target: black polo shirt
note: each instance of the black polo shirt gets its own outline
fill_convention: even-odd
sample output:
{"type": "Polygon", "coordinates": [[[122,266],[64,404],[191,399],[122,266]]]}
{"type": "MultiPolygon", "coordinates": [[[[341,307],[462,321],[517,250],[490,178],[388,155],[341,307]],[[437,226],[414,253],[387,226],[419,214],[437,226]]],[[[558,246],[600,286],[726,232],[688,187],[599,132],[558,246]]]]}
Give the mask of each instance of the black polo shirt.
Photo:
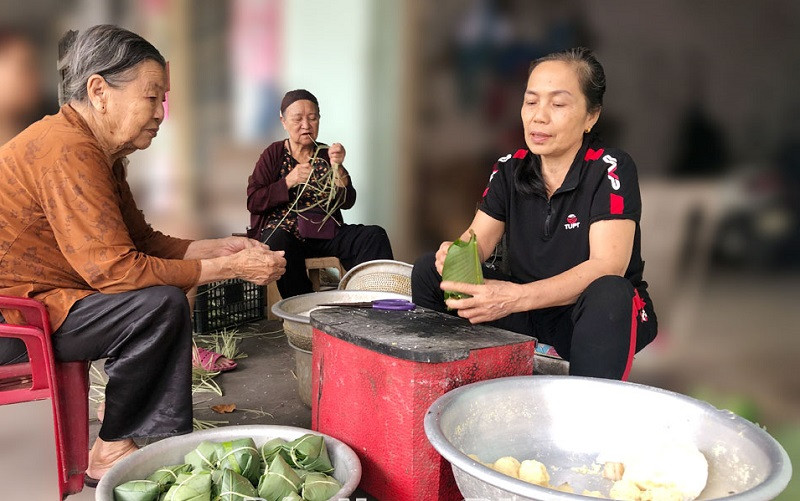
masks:
{"type": "Polygon", "coordinates": [[[618,149],[606,147],[594,134],[586,137],[561,186],[548,201],[545,196],[521,194],[515,187],[515,170],[540,159],[525,148],[501,158],[496,163],[479,209],[494,219],[504,222],[507,241],[507,258],[511,275],[525,283],[555,276],[589,259],[589,229],[591,224],[599,220],[628,219],[635,221],[636,225],[631,259],[625,275],[636,288],[644,290],[648,286],[642,279],[644,263],[641,258],[641,237],[640,232],[641,200],[635,164],[628,154],[618,149]]]}

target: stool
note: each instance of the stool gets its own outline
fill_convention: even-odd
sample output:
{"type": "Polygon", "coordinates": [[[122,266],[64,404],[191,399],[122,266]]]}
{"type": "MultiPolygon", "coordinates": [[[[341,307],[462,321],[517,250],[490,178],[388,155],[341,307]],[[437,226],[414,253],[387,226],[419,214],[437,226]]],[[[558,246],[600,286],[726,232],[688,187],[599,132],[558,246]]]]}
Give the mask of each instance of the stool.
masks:
{"type": "Polygon", "coordinates": [[[316,258],[307,258],[305,261],[305,265],[310,280],[312,284],[312,289],[316,292],[320,291],[321,284],[320,277],[320,273],[322,269],[330,268],[334,268],[338,270],[340,280],[344,275],[344,269],[337,257],[318,257],[316,258]]]}
{"type": "MultiPolygon", "coordinates": [[[[335,268],[338,270],[340,280],[344,275],[344,269],[337,257],[318,257],[316,258],[309,258],[305,259],[305,264],[309,278],[312,284],[312,288],[315,293],[321,290],[321,284],[320,273],[322,269],[335,268]]],[[[267,287],[265,298],[266,302],[267,316],[268,320],[278,320],[279,318],[272,313],[272,306],[282,299],[278,290],[276,282],[271,282],[267,287]]]]}
{"type": "Polygon", "coordinates": [[[463,319],[418,307],[412,311],[387,311],[353,308],[326,308],[312,311],[313,340],[312,371],[312,429],[325,433],[345,442],[358,454],[362,464],[361,488],[382,501],[401,500],[462,500],[449,465],[431,446],[424,431],[423,419],[430,405],[447,391],[472,382],[506,376],[532,374],[535,338],[483,325],[472,325],[463,319]]]}
{"type": "Polygon", "coordinates": [[[39,400],[50,398],[52,402],[56,455],[58,468],[59,492],[62,500],[68,495],[81,492],[84,482],[84,474],[88,466],[88,362],[55,362],[52,350],[49,318],[44,305],[34,299],[0,296],[0,308],[21,311],[25,320],[25,325],[0,324],[0,337],[18,338],[25,342],[30,362],[26,363],[0,366],[0,379],[31,379],[31,386],[0,391],[0,405],[39,400]]]}

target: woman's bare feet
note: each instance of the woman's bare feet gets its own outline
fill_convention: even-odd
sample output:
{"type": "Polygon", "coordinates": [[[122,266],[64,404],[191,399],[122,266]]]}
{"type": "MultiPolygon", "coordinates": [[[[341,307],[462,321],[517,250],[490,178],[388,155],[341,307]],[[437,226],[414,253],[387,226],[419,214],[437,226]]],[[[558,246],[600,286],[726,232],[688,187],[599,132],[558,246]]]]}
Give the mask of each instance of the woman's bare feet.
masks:
{"type": "Polygon", "coordinates": [[[132,439],[125,439],[118,441],[104,441],[99,438],[97,438],[89,453],[89,463],[86,474],[93,479],[99,480],[106,473],[120,460],[139,449],[132,439]]]}

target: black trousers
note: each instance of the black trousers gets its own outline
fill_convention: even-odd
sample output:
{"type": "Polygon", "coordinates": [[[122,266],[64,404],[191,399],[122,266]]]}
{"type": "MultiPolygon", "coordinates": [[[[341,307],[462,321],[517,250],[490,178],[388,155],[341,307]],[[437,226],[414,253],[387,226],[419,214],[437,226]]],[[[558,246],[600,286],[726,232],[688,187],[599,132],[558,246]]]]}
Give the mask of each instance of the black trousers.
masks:
{"type": "MultiPolygon", "coordinates": [[[[192,363],[192,323],[187,299],[183,290],[168,286],[158,286],[135,291],[113,294],[92,294],[73,305],[64,323],[52,336],[55,359],[61,361],[96,360],[106,358],[105,371],[108,377],[105,416],[99,434],[100,439],[109,441],[131,438],[156,437],[184,434],[192,431],[191,369],[192,363]]],[[[17,344],[4,346],[6,362],[13,356],[20,362],[17,344]]]]}
{"type": "Polygon", "coordinates": [[[265,242],[273,250],[284,250],[287,263],[285,274],[276,282],[282,298],[286,298],[312,292],[312,285],[306,273],[305,259],[313,257],[334,256],[339,258],[344,268],[349,269],[363,262],[380,259],[394,259],[387,232],[380,226],[343,224],[331,240],[316,239],[299,239],[289,232],[279,228],[271,234],[267,233],[265,242]]]}
{"type": "MultiPolygon", "coordinates": [[[[516,313],[488,323],[496,327],[536,337],[540,342],[552,345],[561,357],[570,361],[570,374],[615,379],[627,378],[633,353],[641,350],[655,338],[657,331],[657,319],[651,302],[645,291],[637,291],[626,278],[615,276],[604,276],[592,282],[580,296],[574,305],[555,307],[516,313]]],[[[438,287],[442,279],[435,268],[435,254],[429,253],[416,260],[412,274],[412,294],[414,303],[427,308],[447,313],[442,290],[438,287]]],[[[483,273],[486,278],[519,283],[519,280],[484,266],[483,273]]]]}

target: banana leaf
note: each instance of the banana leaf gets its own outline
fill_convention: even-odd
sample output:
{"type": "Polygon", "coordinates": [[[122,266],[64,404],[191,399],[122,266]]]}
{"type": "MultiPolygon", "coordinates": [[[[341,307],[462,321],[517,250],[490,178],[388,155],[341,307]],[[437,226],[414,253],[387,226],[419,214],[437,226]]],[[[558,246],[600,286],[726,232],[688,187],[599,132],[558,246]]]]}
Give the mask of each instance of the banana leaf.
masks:
{"type": "Polygon", "coordinates": [[[282,451],[283,447],[287,442],[287,441],[281,438],[275,438],[268,441],[260,447],[260,454],[263,468],[261,472],[266,471],[267,467],[272,461],[276,455],[282,451]]]}
{"type": "Polygon", "coordinates": [[[303,482],[305,478],[310,472],[307,470],[299,468],[292,468],[293,470],[298,476],[301,480],[303,482]]]}
{"type": "Polygon", "coordinates": [[[291,493],[291,494],[282,498],[281,501],[302,501],[302,497],[299,494],[295,493],[291,493]]]}
{"type": "Polygon", "coordinates": [[[192,466],[192,471],[202,470],[209,471],[216,469],[218,464],[218,460],[216,444],[212,442],[203,441],[192,451],[185,455],[184,461],[192,466]]]}
{"type": "Polygon", "coordinates": [[[191,471],[192,467],[190,464],[183,464],[179,465],[167,466],[161,468],[146,478],[148,480],[156,482],[159,486],[161,492],[166,491],[177,479],[178,474],[183,473],[187,473],[191,471]]]}
{"type": "Polygon", "coordinates": [[[323,473],[310,472],[306,477],[303,485],[302,494],[302,499],[308,501],[326,501],[334,496],[341,488],[341,484],[334,478],[323,473]]]}
{"type": "Polygon", "coordinates": [[[310,434],[306,434],[283,446],[288,449],[291,460],[290,463],[295,467],[308,470],[327,473],[333,471],[333,467],[331,463],[323,437],[318,435],[310,434]]]}
{"type": "Polygon", "coordinates": [[[150,480],[133,480],[116,486],[113,491],[115,501],[156,501],[161,491],[159,484],[150,480]]]}
{"type": "Polygon", "coordinates": [[[257,499],[257,492],[250,481],[232,470],[225,468],[222,472],[221,478],[218,485],[219,491],[214,498],[215,501],[251,501],[257,499]]]}
{"type": "Polygon", "coordinates": [[[216,457],[219,470],[227,468],[245,477],[253,484],[257,483],[259,479],[261,469],[259,451],[256,449],[254,441],[250,438],[245,438],[232,441],[226,442],[216,444],[216,457]]]}
{"type": "Polygon", "coordinates": [[[191,474],[183,473],[178,476],[176,483],[172,485],[166,493],[165,501],[211,501],[211,493],[212,481],[210,472],[206,471],[199,471],[191,474]]]}
{"type": "Polygon", "coordinates": [[[297,493],[303,483],[298,476],[286,462],[281,455],[276,455],[270,464],[266,472],[260,479],[258,485],[258,495],[268,501],[276,501],[281,500],[285,497],[297,493]]]}
{"type": "MultiPolygon", "coordinates": [[[[470,239],[465,242],[459,239],[452,244],[449,249],[444,262],[442,274],[442,280],[473,284],[483,284],[483,279],[482,270],[478,252],[477,238],[474,232],[470,229],[470,239]]],[[[470,295],[454,291],[444,291],[444,299],[461,299],[471,297],[470,295]]]]}

